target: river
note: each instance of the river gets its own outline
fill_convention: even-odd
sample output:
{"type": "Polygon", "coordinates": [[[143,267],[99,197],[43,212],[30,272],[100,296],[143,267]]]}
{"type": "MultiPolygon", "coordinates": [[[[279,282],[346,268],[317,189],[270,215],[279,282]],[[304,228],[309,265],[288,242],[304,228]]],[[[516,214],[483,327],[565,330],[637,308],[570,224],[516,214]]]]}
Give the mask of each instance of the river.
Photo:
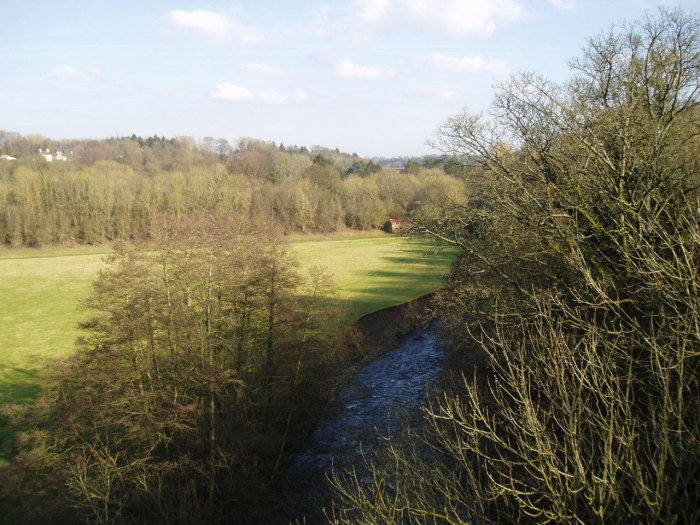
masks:
{"type": "Polygon", "coordinates": [[[283,484],[284,492],[293,516],[306,515],[306,524],[323,522],[320,507],[328,504],[331,495],[327,477],[335,469],[339,471],[362,466],[362,453],[370,453],[387,440],[387,436],[396,434],[407,417],[414,417],[427,399],[427,390],[431,388],[446,365],[447,352],[433,327],[416,330],[403,341],[401,346],[362,368],[340,393],[328,415],[316,428],[307,447],[298,454],[289,469],[283,484]]]}

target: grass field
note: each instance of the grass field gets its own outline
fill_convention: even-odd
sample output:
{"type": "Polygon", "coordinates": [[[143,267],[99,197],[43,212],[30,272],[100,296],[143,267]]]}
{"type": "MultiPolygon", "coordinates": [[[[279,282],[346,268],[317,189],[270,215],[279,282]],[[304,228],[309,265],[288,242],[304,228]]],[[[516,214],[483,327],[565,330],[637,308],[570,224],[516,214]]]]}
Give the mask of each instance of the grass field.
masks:
{"type": "Polygon", "coordinates": [[[325,265],[333,276],[339,288],[339,297],[348,303],[348,318],[353,321],[366,314],[394,305],[403,303],[435,290],[442,285],[442,277],[447,271],[452,260],[452,252],[430,252],[431,245],[425,241],[409,240],[393,236],[384,236],[376,238],[328,240],[322,241],[298,241],[293,244],[293,248],[303,268],[319,264],[325,265]]]}
{"type": "MultiPolygon", "coordinates": [[[[54,359],[69,355],[73,350],[74,340],[80,334],[76,324],[89,314],[80,308],[81,300],[86,297],[108,250],[100,247],[92,248],[21,250],[0,252],[0,404],[31,401],[39,392],[42,374],[54,359]]],[[[300,262],[302,271],[314,265],[325,265],[334,277],[339,288],[339,297],[348,304],[348,318],[350,322],[364,315],[383,308],[405,302],[439,288],[452,259],[451,252],[426,253],[431,247],[428,242],[386,235],[379,236],[320,239],[296,239],[291,246],[300,262]]],[[[9,438],[0,419],[0,444],[9,438]]],[[[0,447],[0,463],[7,460],[0,447]]]]}

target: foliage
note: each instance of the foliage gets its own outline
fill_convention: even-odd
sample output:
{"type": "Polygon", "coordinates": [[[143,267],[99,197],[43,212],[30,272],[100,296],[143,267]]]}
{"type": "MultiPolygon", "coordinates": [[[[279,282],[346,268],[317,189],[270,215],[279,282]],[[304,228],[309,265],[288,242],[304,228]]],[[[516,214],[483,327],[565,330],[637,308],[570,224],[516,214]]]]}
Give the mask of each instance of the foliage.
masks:
{"type": "Polygon", "coordinates": [[[468,186],[468,204],[457,202],[422,220],[422,229],[463,250],[441,301],[452,337],[472,357],[463,380],[440,397],[427,415],[427,435],[404,447],[392,446],[372,470],[371,483],[356,476],[338,484],[349,508],[336,523],[695,523],[700,521],[700,411],[700,282],[699,179],[700,23],[694,15],[662,10],[659,15],[591,38],[580,59],[571,62],[575,74],[569,83],[558,86],[534,74],[523,74],[500,86],[489,116],[462,114],[451,119],[439,130],[439,142],[449,153],[471,155],[481,166],[468,186]]]}
{"type": "MultiPolygon", "coordinates": [[[[0,254],[0,294],[6,302],[0,318],[4,330],[0,334],[0,403],[26,403],[35,399],[46,381],[46,370],[54,367],[56,360],[70,356],[74,351],[74,341],[81,333],[77,325],[88,314],[78,307],[89,294],[92,282],[104,266],[105,247],[85,247],[13,249],[0,254]]],[[[359,318],[377,310],[405,302],[434,291],[442,285],[442,277],[448,270],[454,254],[450,249],[426,256],[435,246],[427,239],[409,240],[396,236],[363,233],[325,238],[304,238],[293,241],[290,246],[291,255],[300,262],[299,270],[303,275],[321,264],[337,284],[337,299],[343,306],[342,323],[348,326],[359,318]]],[[[0,465],[12,459],[13,435],[4,419],[0,417],[0,465]]]]}
{"type": "Polygon", "coordinates": [[[276,237],[248,231],[231,221],[199,219],[185,223],[162,223],[147,249],[119,247],[96,283],[88,305],[96,315],[83,326],[89,332],[77,354],[56,372],[54,382],[32,409],[16,409],[15,418],[24,418],[29,431],[23,435],[19,456],[4,476],[15,476],[14,487],[4,485],[26,513],[20,522],[66,522],[121,523],[164,522],[196,523],[229,522],[233,516],[251,523],[265,514],[264,495],[281,470],[289,450],[299,446],[323,408],[338,361],[337,324],[341,316],[334,314],[329,280],[322,270],[313,269],[308,279],[300,278],[284,244],[276,237]]]}
{"type": "Polygon", "coordinates": [[[197,215],[203,212],[233,213],[252,226],[272,222],[289,232],[335,232],[346,228],[369,229],[380,228],[390,215],[405,216],[430,181],[420,173],[405,176],[384,172],[379,165],[326,149],[317,149],[312,153],[291,147],[280,150],[275,145],[249,139],[242,140],[237,150],[211,137],[206,137],[202,148],[197,148],[191,140],[133,136],[128,138],[78,142],[69,146],[75,150],[72,162],[45,163],[30,152],[49,139],[21,137],[10,142],[22,155],[18,161],[0,167],[0,243],[14,247],[25,246],[38,247],[50,244],[94,244],[117,240],[144,240],[150,235],[155,217],[165,213],[178,218],[197,215]],[[363,166],[354,174],[352,166],[363,166]]]}
{"type": "Polygon", "coordinates": [[[351,175],[358,175],[363,177],[382,170],[382,166],[376,163],[371,160],[369,161],[357,160],[345,171],[344,176],[347,177],[351,175]]]}

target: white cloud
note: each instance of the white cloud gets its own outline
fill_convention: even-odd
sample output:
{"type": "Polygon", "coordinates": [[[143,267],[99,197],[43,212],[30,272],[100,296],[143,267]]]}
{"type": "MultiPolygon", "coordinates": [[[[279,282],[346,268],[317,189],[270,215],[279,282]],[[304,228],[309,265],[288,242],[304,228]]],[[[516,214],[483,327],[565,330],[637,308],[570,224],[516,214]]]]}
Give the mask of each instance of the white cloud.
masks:
{"type": "Polygon", "coordinates": [[[575,9],[576,5],[576,0],[549,0],[550,4],[555,7],[562,10],[571,10],[575,9]]]}
{"type": "Polygon", "coordinates": [[[77,68],[71,66],[65,65],[54,67],[48,70],[47,75],[51,77],[65,79],[81,79],[85,78],[85,74],[77,68]]]}
{"type": "Polygon", "coordinates": [[[365,25],[380,24],[385,22],[386,18],[392,14],[393,2],[392,0],[356,0],[353,7],[358,10],[356,11],[359,23],[365,25]]]}
{"type": "Polygon", "coordinates": [[[259,74],[263,76],[276,76],[281,74],[281,70],[278,66],[274,66],[266,64],[255,63],[251,63],[246,65],[246,69],[251,72],[259,74]]]}
{"type": "Polygon", "coordinates": [[[229,19],[225,16],[218,13],[198,9],[193,11],[177,10],[172,10],[165,17],[172,26],[188,30],[217,38],[224,38],[227,34],[231,25],[229,19]]]}
{"type": "Polygon", "coordinates": [[[313,20],[306,30],[314,35],[318,37],[325,38],[337,33],[338,32],[333,30],[335,23],[332,16],[332,10],[330,6],[324,4],[312,11],[313,20]]]}
{"type": "Polygon", "coordinates": [[[343,78],[368,79],[378,79],[384,77],[390,77],[395,76],[396,72],[392,68],[365,66],[356,64],[347,59],[339,63],[335,67],[336,75],[343,78]]]}
{"type": "MultiPolygon", "coordinates": [[[[385,30],[389,27],[409,27],[448,36],[453,39],[461,39],[474,36],[481,37],[490,36],[500,24],[516,22],[526,17],[526,12],[521,4],[521,0],[353,0],[349,15],[349,23],[360,30],[385,30]]],[[[571,0],[558,0],[566,2],[571,0]]]]}
{"type": "Polygon", "coordinates": [[[260,89],[255,92],[256,100],[268,104],[283,104],[291,102],[299,103],[308,100],[308,94],[301,90],[290,93],[282,93],[269,89],[260,89]]]}
{"type": "Polygon", "coordinates": [[[407,91],[408,96],[438,98],[444,100],[454,100],[458,98],[459,92],[453,88],[443,87],[420,86],[407,91]]]}
{"type": "Polygon", "coordinates": [[[236,101],[240,102],[245,101],[252,101],[256,98],[250,89],[227,82],[223,82],[216,85],[214,90],[210,94],[211,97],[232,101],[236,101]]]}
{"type": "Polygon", "coordinates": [[[489,72],[496,73],[503,76],[510,74],[510,67],[507,62],[492,58],[477,56],[473,56],[455,57],[438,53],[434,53],[428,58],[424,59],[420,59],[421,62],[426,63],[440,70],[447,71],[489,72]]]}
{"type": "Polygon", "coordinates": [[[216,85],[214,90],[210,94],[211,97],[235,102],[258,102],[266,104],[277,105],[288,103],[298,103],[305,102],[309,98],[307,93],[300,90],[288,93],[283,93],[270,89],[262,89],[252,90],[246,87],[237,85],[227,82],[223,82],[216,85]]]}
{"type": "Polygon", "coordinates": [[[81,68],[77,68],[69,65],[60,65],[49,69],[46,74],[50,77],[68,80],[83,80],[91,76],[95,76],[100,73],[100,69],[90,66],[85,66],[81,68]]]}
{"type": "Polygon", "coordinates": [[[172,10],[166,14],[165,19],[172,28],[182,30],[197,35],[223,41],[229,40],[241,43],[259,43],[265,39],[264,33],[256,27],[245,25],[240,22],[221,13],[199,9],[189,11],[183,10],[172,10]]]}

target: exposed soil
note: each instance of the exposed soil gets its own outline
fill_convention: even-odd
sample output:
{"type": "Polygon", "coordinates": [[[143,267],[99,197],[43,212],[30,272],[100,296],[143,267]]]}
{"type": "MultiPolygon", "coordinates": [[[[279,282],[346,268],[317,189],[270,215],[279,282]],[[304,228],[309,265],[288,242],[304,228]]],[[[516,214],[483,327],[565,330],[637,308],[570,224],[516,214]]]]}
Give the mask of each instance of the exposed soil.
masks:
{"type": "Polygon", "coordinates": [[[407,303],[391,307],[366,315],[358,320],[351,331],[348,342],[348,354],[353,364],[363,365],[376,359],[384,353],[397,348],[405,338],[417,328],[426,325],[431,319],[430,310],[433,294],[428,294],[407,303]]]}

